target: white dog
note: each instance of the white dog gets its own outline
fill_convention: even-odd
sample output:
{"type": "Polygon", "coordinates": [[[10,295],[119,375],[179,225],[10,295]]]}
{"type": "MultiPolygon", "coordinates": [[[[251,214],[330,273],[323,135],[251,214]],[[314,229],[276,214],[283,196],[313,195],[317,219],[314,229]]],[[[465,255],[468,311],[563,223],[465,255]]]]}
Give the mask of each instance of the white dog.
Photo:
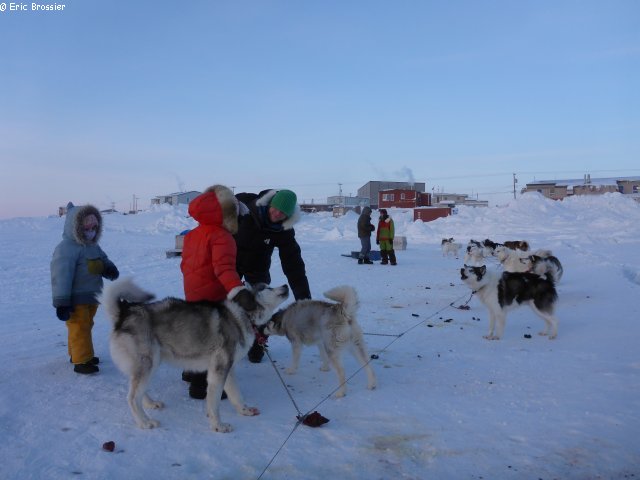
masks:
{"type": "Polygon", "coordinates": [[[464,261],[473,265],[479,266],[484,264],[485,251],[483,243],[472,239],[468,243],[466,248],[466,252],[464,261]]]}
{"type": "Polygon", "coordinates": [[[286,336],[292,344],[292,363],[286,371],[290,375],[297,371],[303,345],[317,345],[322,361],[321,370],[328,371],[330,362],[338,375],[339,386],[335,397],[343,397],[346,393],[345,371],[341,359],[342,351],[348,347],[354,356],[365,369],[368,379],[368,389],[376,388],[376,377],[370,365],[362,332],[356,318],[358,299],[355,289],[349,286],[340,286],[325,292],[324,296],[339,303],[333,303],[315,300],[300,300],[277,312],[265,326],[264,334],[286,336]]]}
{"type": "Polygon", "coordinates": [[[506,321],[506,312],[522,304],[527,304],[541,318],[545,321],[546,327],[539,335],[548,335],[550,339],[555,339],[557,335],[558,321],[553,313],[557,295],[553,281],[531,273],[503,272],[500,276],[488,271],[485,266],[475,267],[466,265],[460,270],[462,281],[470,287],[488,309],[490,318],[489,333],[484,338],[494,340],[502,338],[506,321]]]}
{"type": "Polygon", "coordinates": [[[257,408],[245,405],[234,376],[234,364],[247,353],[254,339],[254,325],[265,325],[277,307],[288,297],[288,285],[270,289],[262,284],[251,288],[258,306],[252,311],[244,310],[236,297],[222,302],[188,302],[174,298],[148,303],[154,296],[142,290],[129,277],[109,284],[104,289],[99,299],[113,323],[110,344],[112,358],[120,370],[129,377],[129,392],[127,398],[133,417],[140,428],[155,428],[160,424],[148,416],[143,407],[158,409],[164,407],[162,402],[152,400],[146,392],[149,379],[162,360],[176,364],[190,371],[207,371],[208,389],[206,399],[207,414],[212,429],[218,432],[228,432],[232,430],[231,425],[220,422],[219,409],[220,398],[224,387],[231,403],[240,415],[253,416],[260,413],[257,408]]]}
{"type": "Polygon", "coordinates": [[[457,259],[459,254],[459,250],[463,247],[461,244],[454,241],[453,237],[448,239],[442,239],[441,246],[443,256],[448,257],[451,252],[457,259]]]}
{"type": "Polygon", "coordinates": [[[501,244],[494,249],[494,255],[500,262],[504,270],[508,272],[524,272],[529,271],[531,267],[529,259],[529,254],[520,250],[511,249],[501,244]]]}

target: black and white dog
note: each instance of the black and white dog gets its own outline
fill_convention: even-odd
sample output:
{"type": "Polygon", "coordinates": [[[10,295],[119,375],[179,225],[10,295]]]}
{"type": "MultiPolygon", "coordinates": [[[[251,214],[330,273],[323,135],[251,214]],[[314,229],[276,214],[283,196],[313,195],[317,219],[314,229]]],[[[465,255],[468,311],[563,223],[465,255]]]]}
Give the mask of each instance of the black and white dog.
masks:
{"type": "Polygon", "coordinates": [[[507,312],[523,304],[527,304],[540,317],[545,321],[546,327],[539,335],[548,335],[550,339],[555,339],[557,335],[558,321],[553,313],[557,295],[554,283],[548,276],[542,277],[532,273],[512,272],[504,272],[500,275],[487,271],[486,266],[478,267],[465,265],[460,271],[462,281],[474,291],[489,311],[489,332],[484,338],[496,341],[502,337],[505,325],[507,312]]]}
{"type": "Polygon", "coordinates": [[[543,277],[546,276],[550,276],[554,283],[558,283],[562,277],[563,273],[563,268],[558,258],[550,254],[541,254],[537,253],[528,257],[531,272],[543,277]]]}

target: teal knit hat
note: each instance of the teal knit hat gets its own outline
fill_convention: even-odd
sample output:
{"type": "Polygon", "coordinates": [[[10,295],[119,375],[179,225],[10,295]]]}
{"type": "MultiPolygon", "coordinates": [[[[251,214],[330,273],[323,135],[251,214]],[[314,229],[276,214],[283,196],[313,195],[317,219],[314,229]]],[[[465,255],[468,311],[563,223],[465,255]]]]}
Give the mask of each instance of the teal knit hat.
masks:
{"type": "Polygon", "coordinates": [[[275,208],[283,213],[288,217],[292,216],[295,210],[296,206],[297,198],[296,194],[292,191],[288,190],[279,190],[273,197],[270,202],[270,206],[275,208]]]}

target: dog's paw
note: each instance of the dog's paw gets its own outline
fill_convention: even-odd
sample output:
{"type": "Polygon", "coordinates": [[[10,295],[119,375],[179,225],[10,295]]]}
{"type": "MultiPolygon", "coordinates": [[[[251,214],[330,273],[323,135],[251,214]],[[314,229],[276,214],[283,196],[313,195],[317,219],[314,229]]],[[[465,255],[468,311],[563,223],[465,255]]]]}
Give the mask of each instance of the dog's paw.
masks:
{"type": "Polygon", "coordinates": [[[246,416],[255,416],[260,414],[260,412],[258,408],[254,407],[250,407],[245,405],[237,412],[239,413],[246,416]]]}
{"type": "Polygon", "coordinates": [[[285,370],[285,372],[286,374],[291,375],[295,374],[296,372],[298,370],[292,367],[290,367],[285,370]]]}
{"type": "Polygon", "coordinates": [[[367,387],[369,390],[373,390],[376,389],[377,385],[376,382],[372,382],[367,385],[367,387]]]}
{"type": "Polygon", "coordinates": [[[500,337],[493,335],[486,335],[482,337],[488,340],[499,340],[500,338],[500,337]]]}
{"type": "Polygon", "coordinates": [[[335,394],[335,398],[342,398],[346,395],[346,391],[344,390],[340,390],[335,394]]]}
{"type": "Polygon", "coordinates": [[[232,431],[233,431],[233,427],[229,424],[225,423],[220,423],[216,425],[212,425],[212,429],[217,432],[222,433],[228,433],[232,431]]]}
{"type": "Polygon", "coordinates": [[[150,400],[152,401],[146,401],[146,399],[143,403],[144,407],[150,409],[163,409],[164,407],[164,403],[160,401],[156,401],[150,400]]]}
{"type": "Polygon", "coordinates": [[[320,368],[321,371],[326,372],[330,371],[331,369],[329,365],[322,365],[320,368]]]}
{"type": "Polygon", "coordinates": [[[145,429],[151,429],[159,427],[160,424],[159,421],[151,419],[147,419],[147,420],[140,422],[139,423],[140,428],[145,429]]]}

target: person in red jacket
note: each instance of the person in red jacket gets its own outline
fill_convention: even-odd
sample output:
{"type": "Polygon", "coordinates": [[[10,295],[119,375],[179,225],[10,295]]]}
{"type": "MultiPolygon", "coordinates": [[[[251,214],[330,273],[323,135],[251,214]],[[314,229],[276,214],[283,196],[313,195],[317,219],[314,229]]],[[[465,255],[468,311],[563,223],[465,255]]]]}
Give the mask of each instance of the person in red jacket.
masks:
{"type": "Polygon", "coordinates": [[[382,260],[381,264],[384,265],[389,264],[394,266],[397,265],[396,257],[393,244],[395,234],[394,223],[386,209],[379,209],[380,214],[376,238],[376,242],[380,247],[381,256],[382,260]]]}
{"type": "MultiPolygon", "coordinates": [[[[200,224],[187,233],[184,239],[182,254],[181,269],[183,276],[185,299],[190,302],[205,301],[219,302],[225,299],[236,298],[242,307],[249,311],[257,308],[253,294],[245,287],[236,270],[236,260],[237,248],[233,236],[238,230],[238,202],[231,190],[223,185],[214,185],[190,202],[188,209],[190,215],[200,224]]],[[[189,395],[193,398],[202,399],[206,398],[207,382],[207,372],[183,372],[182,378],[190,382],[189,395]]]]}

